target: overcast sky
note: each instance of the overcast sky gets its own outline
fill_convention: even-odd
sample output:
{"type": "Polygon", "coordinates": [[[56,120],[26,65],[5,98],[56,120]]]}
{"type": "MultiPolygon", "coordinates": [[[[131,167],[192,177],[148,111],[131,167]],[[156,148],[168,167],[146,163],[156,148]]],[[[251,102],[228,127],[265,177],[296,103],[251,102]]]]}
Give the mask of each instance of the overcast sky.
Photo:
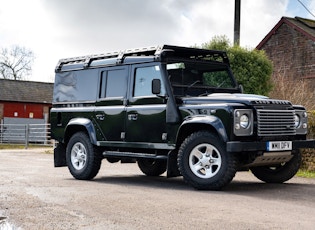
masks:
{"type": "MultiPolygon", "coordinates": [[[[59,59],[90,54],[95,54],[131,48],[143,47],[160,44],[167,44],[188,46],[197,45],[210,41],[215,35],[225,35],[233,42],[234,20],[234,0],[0,0],[0,48],[16,45],[25,47],[33,51],[36,57],[33,67],[33,74],[26,80],[53,82],[54,78],[54,69],[59,59]]],[[[297,0],[241,0],[241,32],[240,39],[242,47],[254,48],[283,16],[293,17],[298,16],[315,20],[297,0]]],[[[315,14],[315,0],[301,0],[309,10],[315,14]]]]}

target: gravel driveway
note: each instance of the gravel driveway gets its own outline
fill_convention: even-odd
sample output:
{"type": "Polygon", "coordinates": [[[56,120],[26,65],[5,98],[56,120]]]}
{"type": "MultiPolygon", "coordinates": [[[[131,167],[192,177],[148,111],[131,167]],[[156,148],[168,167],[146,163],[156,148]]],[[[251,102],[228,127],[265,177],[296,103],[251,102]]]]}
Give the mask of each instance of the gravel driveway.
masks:
{"type": "Polygon", "coordinates": [[[111,164],[104,160],[98,176],[92,181],[81,181],[73,179],[66,167],[60,168],[53,168],[53,155],[41,149],[31,150],[0,150],[0,229],[118,229],[253,229],[315,229],[315,180],[295,177],[285,184],[266,184],[261,182],[248,172],[239,172],[229,186],[223,191],[216,192],[210,191],[197,191],[185,184],[181,177],[175,178],[158,177],[152,178],[143,175],[135,164],[111,164]]]}

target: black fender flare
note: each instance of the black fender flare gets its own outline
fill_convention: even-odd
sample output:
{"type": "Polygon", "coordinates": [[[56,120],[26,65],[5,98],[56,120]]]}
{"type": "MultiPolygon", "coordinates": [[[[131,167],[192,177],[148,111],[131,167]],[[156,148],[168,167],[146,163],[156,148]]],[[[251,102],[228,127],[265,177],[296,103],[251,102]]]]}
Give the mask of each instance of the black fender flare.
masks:
{"type": "Polygon", "coordinates": [[[72,127],[84,127],[86,130],[92,144],[97,145],[97,141],[95,129],[93,124],[92,121],[86,118],[75,118],[70,120],[65,129],[65,134],[68,134],[72,127]]]}
{"type": "Polygon", "coordinates": [[[228,141],[228,137],[224,126],[222,122],[218,117],[209,115],[200,115],[196,116],[192,116],[188,118],[180,125],[179,130],[177,134],[177,139],[178,137],[180,132],[186,127],[190,125],[197,124],[203,124],[211,126],[217,133],[219,137],[222,141],[226,143],[228,141]]]}

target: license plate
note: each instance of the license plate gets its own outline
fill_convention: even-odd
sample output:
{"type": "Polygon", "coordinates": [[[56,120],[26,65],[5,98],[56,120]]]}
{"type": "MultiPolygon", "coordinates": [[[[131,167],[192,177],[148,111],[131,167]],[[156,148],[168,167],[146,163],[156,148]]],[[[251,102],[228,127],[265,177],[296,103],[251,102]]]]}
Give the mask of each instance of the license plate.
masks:
{"type": "Polygon", "coordinates": [[[271,142],[267,142],[267,151],[281,151],[292,150],[292,142],[290,141],[269,141],[271,142]]]}

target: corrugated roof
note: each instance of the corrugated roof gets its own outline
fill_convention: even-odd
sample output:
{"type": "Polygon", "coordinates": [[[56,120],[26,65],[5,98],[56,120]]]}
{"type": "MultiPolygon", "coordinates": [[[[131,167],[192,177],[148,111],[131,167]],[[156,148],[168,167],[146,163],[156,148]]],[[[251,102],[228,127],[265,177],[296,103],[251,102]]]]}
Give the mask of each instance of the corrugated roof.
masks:
{"type": "Polygon", "coordinates": [[[53,95],[53,83],[36,82],[28,81],[19,81],[21,80],[16,81],[14,80],[0,79],[0,101],[7,101],[22,102],[45,103],[51,104],[53,95]]]}
{"type": "Polygon", "coordinates": [[[297,30],[306,36],[310,39],[314,41],[315,41],[315,21],[313,20],[297,17],[293,18],[287,17],[282,17],[281,19],[274,27],[257,46],[256,49],[260,49],[270,38],[277,30],[281,25],[285,23],[293,28],[297,30]]]}

